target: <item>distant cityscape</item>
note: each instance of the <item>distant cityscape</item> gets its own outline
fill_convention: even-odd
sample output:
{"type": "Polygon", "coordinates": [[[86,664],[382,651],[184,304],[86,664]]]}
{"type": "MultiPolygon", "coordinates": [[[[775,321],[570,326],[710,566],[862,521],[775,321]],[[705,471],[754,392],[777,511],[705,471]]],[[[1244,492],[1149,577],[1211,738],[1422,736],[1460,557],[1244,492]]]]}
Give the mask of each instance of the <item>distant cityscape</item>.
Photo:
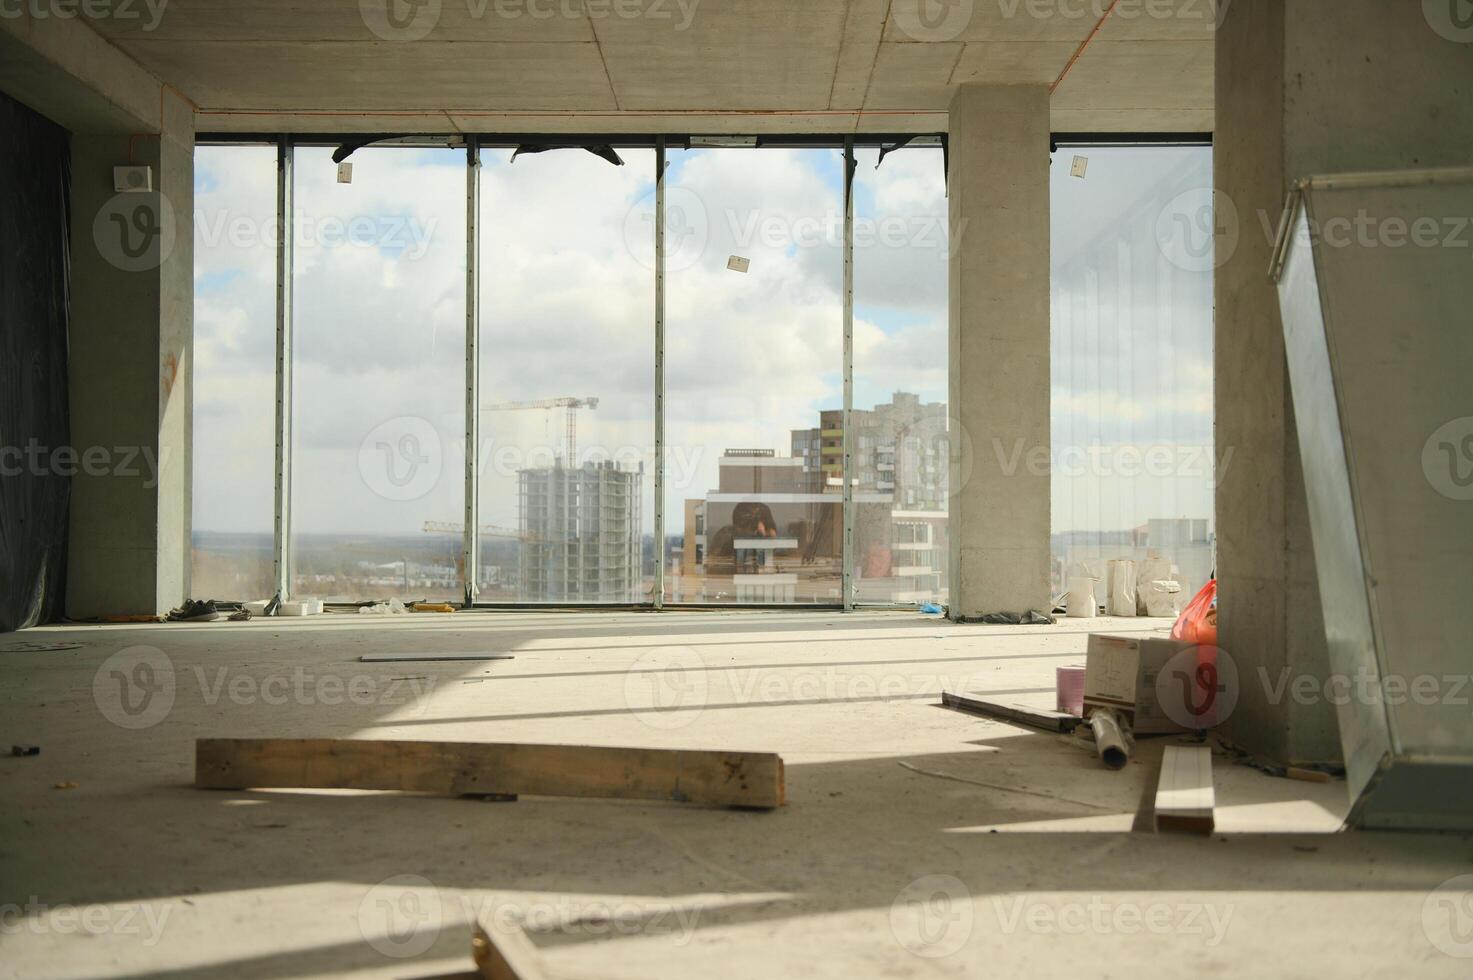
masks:
{"type": "MultiPolygon", "coordinates": [[[[672,603],[838,604],[842,603],[843,412],[825,409],[812,427],[791,430],[787,456],[767,447],[727,448],[719,458],[717,484],[703,496],[684,500],[684,531],[666,536],[665,601],[672,603]]],[[[568,468],[560,461],[519,471],[518,524],[515,528],[482,527],[476,600],[486,603],[615,604],[647,602],[653,597],[656,547],[643,525],[644,469],[603,462],[568,468]]],[[[948,442],[945,405],[897,391],[889,403],[852,411],[855,542],[851,583],[857,604],[947,603],[948,442]]],[[[462,600],[461,524],[426,522],[423,534],[298,534],[293,541],[292,593],[340,603],[389,599],[462,600]]],[[[1185,591],[1199,587],[1212,572],[1212,542],[1206,518],[1152,518],[1139,527],[1114,531],[1067,531],[1051,536],[1053,592],[1062,593],[1071,574],[1100,574],[1108,558],[1170,558],[1185,591]]],[[[249,599],[272,595],[272,536],[196,531],[194,535],[193,594],[200,598],[249,599]]]]}

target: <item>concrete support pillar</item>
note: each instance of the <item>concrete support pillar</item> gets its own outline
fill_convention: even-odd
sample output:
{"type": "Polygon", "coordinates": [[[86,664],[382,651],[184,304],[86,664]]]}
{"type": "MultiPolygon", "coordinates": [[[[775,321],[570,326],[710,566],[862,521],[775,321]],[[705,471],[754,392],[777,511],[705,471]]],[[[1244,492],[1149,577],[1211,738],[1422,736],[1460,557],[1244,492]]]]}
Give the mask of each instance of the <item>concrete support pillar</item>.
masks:
{"type": "Polygon", "coordinates": [[[949,601],[951,616],[1048,608],[1050,540],[1050,354],[1049,93],[1045,86],[963,86],[950,104],[948,193],[952,248],[950,260],[949,395],[952,414],[949,601]]]}
{"type": "Polygon", "coordinates": [[[1242,747],[1284,762],[1334,762],[1340,753],[1334,708],[1325,698],[1296,695],[1295,682],[1308,677],[1322,685],[1329,669],[1276,293],[1267,276],[1272,239],[1286,193],[1295,180],[1315,174],[1422,167],[1465,166],[1473,154],[1473,31],[1424,4],[1360,0],[1235,0],[1224,12],[1216,38],[1215,182],[1219,197],[1215,378],[1217,456],[1233,453],[1217,487],[1219,641],[1238,666],[1241,692],[1226,732],[1242,747]]]}
{"type": "Polygon", "coordinates": [[[190,540],[190,470],[193,280],[193,118],[191,106],[167,95],[162,102],[161,136],[74,134],[72,147],[70,402],[72,442],[81,460],[72,487],[67,607],[69,617],[156,614],[176,606],[187,594],[190,540]],[[132,163],[152,168],[153,192],[116,194],[113,189],[113,167],[132,163]]]}

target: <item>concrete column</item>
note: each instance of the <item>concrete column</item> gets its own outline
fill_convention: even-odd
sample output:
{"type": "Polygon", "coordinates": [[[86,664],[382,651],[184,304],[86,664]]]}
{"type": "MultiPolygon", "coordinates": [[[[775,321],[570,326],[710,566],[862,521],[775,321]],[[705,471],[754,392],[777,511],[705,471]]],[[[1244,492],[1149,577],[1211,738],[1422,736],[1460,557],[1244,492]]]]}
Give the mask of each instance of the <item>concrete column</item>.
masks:
{"type": "Polygon", "coordinates": [[[190,426],[193,287],[193,108],[166,95],[162,103],[161,135],[75,134],[72,141],[71,306],[70,398],[72,441],[82,461],[72,487],[67,608],[69,617],[156,614],[176,606],[187,595],[190,539],[190,426]],[[113,193],[113,167],[132,163],[152,167],[153,193],[113,193]]]}
{"type": "Polygon", "coordinates": [[[1296,179],[1321,173],[1463,165],[1473,156],[1473,32],[1431,5],[1364,0],[1237,0],[1225,9],[1216,40],[1215,180],[1220,209],[1231,208],[1235,222],[1220,214],[1216,287],[1215,407],[1218,457],[1232,448],[1231,465],[1218,477],[1217,504],[1220,645],[1235,659],[1242,685],[1237,708],[1225,727],[1232,740],[1249,750],[1286,762],[1334,761],[1340,753],[1334,708],[1322,698],[1300,699],[1291,694],[1296,677],[1325,678],[1328,664],[1276,293],[1266,275],[1274,231],[1286,193],[1296,179]]]}
{"type": "Polygon", "coordinates": [[[948,191],[952,249],[950,261],[949,394],[952,415],[949,604],[952,617],[1049,608],[1050,503],[1050,357],[1049,94],[1045,86],[962,86],[950,102],[948,191]]]}

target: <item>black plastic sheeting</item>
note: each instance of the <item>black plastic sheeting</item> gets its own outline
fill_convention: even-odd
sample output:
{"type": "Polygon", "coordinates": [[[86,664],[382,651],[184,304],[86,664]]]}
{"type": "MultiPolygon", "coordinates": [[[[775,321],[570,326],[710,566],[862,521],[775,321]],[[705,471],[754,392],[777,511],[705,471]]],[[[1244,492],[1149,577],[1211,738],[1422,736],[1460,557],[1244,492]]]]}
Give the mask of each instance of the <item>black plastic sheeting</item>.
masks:
{"type": "Polygon", "coordinates": [[[62,618],[68,521],[69,476],[57,471],[55,450],[69,446],[68,381],[68,247],[70,163],[69,138],[65,130],[0,92],[0,633],[62,618]]]}

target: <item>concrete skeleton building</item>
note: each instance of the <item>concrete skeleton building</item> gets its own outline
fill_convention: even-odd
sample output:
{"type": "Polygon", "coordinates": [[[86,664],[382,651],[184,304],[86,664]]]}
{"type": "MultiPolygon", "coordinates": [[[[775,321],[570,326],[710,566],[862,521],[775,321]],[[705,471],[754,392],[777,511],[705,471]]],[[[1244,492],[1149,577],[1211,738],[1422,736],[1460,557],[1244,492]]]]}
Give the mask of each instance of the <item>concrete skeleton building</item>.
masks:
{"type": "MultiPolygon", "coordinates": [[[[1465,977],[1473,953],[1468,605],[1461,593],[1473,552],[1467,216],[1473,213],[1473,25],[1466,0],[1021,0],[727,0],[552,3],[25,0],[0,14],[0,661],[11,744],[1,859],[4,967],[19,976],[240,977],[494,975],[496,949],[520,976],[732,977],[1330,975],[1465,977]],[[1211,418],[1216,630],[1131,703],[1183,681],[1213,706],[1135,741],[1131,764],[1107,769],[1092,739],[937,707],[959,692],[1008,702],[1058,726],[1059,669],[1087,661],[1091,633],[1128,647],[1164,642],[1171,619],[1096,617],[1037,626],[980,624],[980,616],[1054,608],[1057,419],[1077,410],[1084,436],[1180,410],[1211,418]],[[519,567],[560,609],[485,608],[465,580],[456,601],[394,616],[293,604],[292,542],[359,499],[365,523],[456,519],[464,529],[457,569],[479,569],[481,328],[508,297],[480,287],[531,253],[525,336],[499,336],[511,372],[545,371],[561,396],[601,376],[600,409],[652,467],[653,498],[634,502],[627,469],[525,470],[525,534],[552,536],[519,567]],[[190,555],[207,413],[196,411],[210,329],[240,338],[231,356],[267,365],[235,390],[257,419],[226,434],[222,481],[258,487],[252,518],[271,534],[275,613],[237,622],[193,604],[190,555]],[[944,532],[934,501],[879,501],[885,454],[859,423],[855,364],[894,369],[901,392],[944,353],[948,453],[944,532]],[[734,490],[674,486],[670,432],[693,375],[712,386],[692,444],[749,446],[758,361],[781,383],[844,391],[842,408],[818,421],[818,491],[769,488],[811,477],[813,431],[790,456],[722,459],[734,490]],[[379,240],[337,256],[349,280],[326,297],[294,291],[316,262],[292,232],[300,208],[354,187],[370,219],[403,225],[405,213],[365,164],[377,152],[433,156],[409,184],[450,216],[417,250],[379,240]],[[858,205],[909,214],[923,195],[906,153],[943,156],[945,304],[933,324],[905,256],[855,263],[856,238],[798,245],[798,218],[858,205]],[[1162,311],[1117,319],[1114,299],[1187,301],[1154,276],[1157,249],[1185,263],[1211,334],[1195,333],[1194,400],[1130,398],[1122,379],[1166,369],[1122,344],[1075,389],[1056,370],[1077,346],[1144,319],[1168,346],[1185,336],[1162,311]],[[215,239],[195,213],[205,150],[254,147],[259,209],[215,239]],[[1084,231],[1054,175],[1106,215],[1166,151],[1210,155],[1210,174],[1151,209],[1084,231]],[[607,166],[607,213],[568,207],[579,181],[539,194],[484,179],[492,150],[523,173],[574,154],[607,166]],[[677,330],[776,297],[809,303],[781,336],[677,330]],[[200,304],[235,248],[257,318],[200,304]],[[570,340],[563,300],[592,287],[615,340],[570,340]],[[906,595],[945,592],[945,617],[865,606],[867,580],[906,595]],[[686,603],[692,560],[710,572],[721,528],[731,526],[729,585],[686,603]],[[948,556],[943,576],[920,559],[868,578],[868,544],[948,556]],[[512,208],[536,209],[511,246],[482,250],[480,234],[512,208]],[[313,324],[344,311],[358,333],[300,356],[313,324]],[[748,218],[780,233],[758,262],[730,238],[748,218]],[[380,289],[412,283],[418,305],[398,321],[374,309],[380,289]],[[309,450],[325,503],[310,513],[291,493],[309,450]],[[856,151],[884,155],[881,190],[855,194],[856,151]],[[630,561],[648,514],[655,548],[652,589],[630,561]],[[357,357],[350,404],[322,399],[357,357]],[[599,597],[630,608],[584,608],[595,561],[599,597]],[[572,246],[593,234],[619,271],[572,246]],[[553,512],[573,489],[599,513],[553,512]],[[685,499],[681,565],[667,544],[685,499]],[[403,515],[430,498],[465,512],[403,515]],[[786,609],[705,609],[744,597],[786,609]],[[628,378],[648,408],[616,408],[628,378]],[[1071,266],[1059,244],[1098,245],[1071,266]],[[681,373],[693,347],[718,359],[681,373]],[[1167,834],[1175,817],[1211,835],[1167,834]],[[375,436],[364,405],[395,425],[375,436]],[[610,158],[639,152],[649,175],[610,158]]],[[[1095,530],[1197,546],[1200,512],[1157,509],[1095,530]]],[[[766,440],[812,420],[795,415],[764,426],[766,440]]]]}
{"type": "Polygon", "coordinates": [[[639,601],[642,585],[642,470],[628,469],[610,461],[599,464],[587,463],[577,468],[558,465],[526,469],[519,472],[521,546],[519,550],[519,588],[524,601],[557,603],[608,602],[625,603],[639,601]]]}

